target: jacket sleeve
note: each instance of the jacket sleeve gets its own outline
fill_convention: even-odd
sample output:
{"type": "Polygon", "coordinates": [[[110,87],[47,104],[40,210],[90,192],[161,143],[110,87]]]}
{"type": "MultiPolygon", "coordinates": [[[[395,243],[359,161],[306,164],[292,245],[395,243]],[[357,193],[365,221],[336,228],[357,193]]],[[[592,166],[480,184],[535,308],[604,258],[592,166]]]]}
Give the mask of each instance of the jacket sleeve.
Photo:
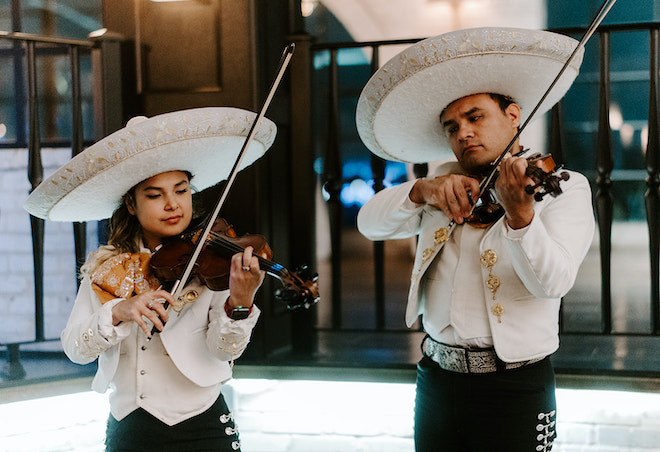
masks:
{"type": "Polygon", "coordinates": [[[506,232],[508,247],[512,258],[514,269],[529,291],[538,298],[561,298],[573,287],[579,268],[591,245],[595,228],[591,192],[587,179],[581,174],[572,172],[564,192],[556,198],[549,198],[545,207],[537,211],[530,225],[521,233],[512,229],[506,232]]]}
{"type": "Polygon", "coordinates": [[[209,325],[206,340],[209,351],[220,360],[232,362],[244,352],[250,340],[252,332],[256,324],[260,314],[259,308],[255,305],[247,318],[240,320],[234,320],[227,316],[224,307],[225,302],[228,297],[229,291],[225,291],[214,294],[209,311],[209,325]]]}
{"type": "Polygon", "coordinates": [[[418,234],[421,221],[423,206],[414,204],[409,198],[409,193],[416,181],[412,180],[381,191],[372,197],[358,212],[357,223],[358,230],[367,238],[371,240],[382,240],[408,238],[418,234]]]}
{"type": "Polygon", "coordinates": [[[119,344],[130,332],[130,324],[112,325],[112,307],[123,299],[116,299],[102,304],[92,289],[90,279],[86,276],[81,282],[74,306],[65,328],[61,334],[61,342],[65,353],[72,362],[79,364],[87,364],[93,362],[100,355],[112,347],[119,344]]]}

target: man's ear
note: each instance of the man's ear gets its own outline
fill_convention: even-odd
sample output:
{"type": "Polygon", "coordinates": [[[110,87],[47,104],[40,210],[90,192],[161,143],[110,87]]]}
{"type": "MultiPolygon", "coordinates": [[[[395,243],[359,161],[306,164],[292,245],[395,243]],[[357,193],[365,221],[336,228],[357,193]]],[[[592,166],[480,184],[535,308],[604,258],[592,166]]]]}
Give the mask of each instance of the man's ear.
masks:
{"type": "Polygon", "coordinates": [[[519,127],[521,123],[521,111],[519,106],[514,103],[510,103],[507,107],[505,111],[506,115],[511,119],[515,128],[519,127]]]}

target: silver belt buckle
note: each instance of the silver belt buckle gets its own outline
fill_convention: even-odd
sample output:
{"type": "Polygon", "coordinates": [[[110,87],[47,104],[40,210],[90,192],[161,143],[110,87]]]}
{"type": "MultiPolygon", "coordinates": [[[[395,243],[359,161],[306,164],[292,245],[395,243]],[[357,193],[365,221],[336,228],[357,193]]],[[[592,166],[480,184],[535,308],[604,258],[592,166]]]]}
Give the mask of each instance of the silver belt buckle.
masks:
{"type": "Polygon", "coordinates": [[[461,373],[469,373],[469,370],[467,356],[467,350],[461,348],[445,346],[429,338],[426,342],[426,354],[442,368],[449,371],[461,373]]]}
{"type": "Polygon", "coordinates": [[[438,364],[442,369],[459,373],[489,373],[497,371],[497,358],[495,352],[489,349],[485,350],[472,350],[460,347],[451,346],[437,342],[429,337],[425,342],[425,354],[438,364]]]}
{"type": "MultiPolygon", "coordinates": [[[[472,350],[460,347],[443,344],[427,337],[424,343],[425,349],[423,353],[439,365],[442,369],[459,373],[475,373],[479,374],[496,372],[498,370],[497,355],[493,349],[472,350]]],[[[503,363],[503,368],[509,370],[518,368],[541,361],[544,357],[519,362],[509,363],[503,363]]]]}
{"type": "Polygon", "coordinates": [[[495,352],[491,350],[482,350],[480,351],[468,352],[468,358],[469,362],[468,366],[470,373],[489,373],[497,371],[497,358],[495,352]]]}

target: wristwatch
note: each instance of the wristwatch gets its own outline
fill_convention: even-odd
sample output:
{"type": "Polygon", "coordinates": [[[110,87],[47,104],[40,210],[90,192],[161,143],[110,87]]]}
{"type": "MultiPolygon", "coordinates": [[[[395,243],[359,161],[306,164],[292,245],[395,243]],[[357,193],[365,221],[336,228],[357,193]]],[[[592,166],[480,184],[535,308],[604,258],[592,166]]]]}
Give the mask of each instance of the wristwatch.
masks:
{"type": "Polygon", "coordinates": [[[242,320],[247,318],[251,312],[253,306],[247,307],[239,306],[235,307],[231,307],[226,301],[224,308],[226,313],[231,319],[236,320],[242,320]]]}

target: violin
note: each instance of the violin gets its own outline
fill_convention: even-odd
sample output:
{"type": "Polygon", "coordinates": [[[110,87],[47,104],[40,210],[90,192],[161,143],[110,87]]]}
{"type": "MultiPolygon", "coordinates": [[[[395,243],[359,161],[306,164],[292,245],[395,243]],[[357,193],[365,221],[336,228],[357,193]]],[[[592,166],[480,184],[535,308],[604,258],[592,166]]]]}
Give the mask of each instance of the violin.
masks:
{"type": "MultiPolygon", "coordinates": [[[[527,164],[526,174],[534,182],[524,188],[526,193],[534,196],[535,201],[540,202],[546,195],[559,196],[562,192],[559,182],[568,180],[570,176],[568,172],[561,171],[550,154],[537,153],[527,157],[527,164]]],[[[469,224],[476,227],[486,227],[495,222],[504,215],[504,209],[496,200],[492,189],[499,173],[497,171],[482,192],[480,198],[474,203],[471,215],[465,220],[469,224]]]]}
{"type": "MultiPolygon", "coordinates": [[[[264,236],[259,234],[246,234],[238,236],[232,226],[223,218],[217,218],[194,266],[191,275],[197,276],[200,281],[213,291],[228,290],[231,258],[235,254],[241,252],[248,246],[252,246],[262,270],[281,281],[283,287],[276,290],[275,297],[284,302],[290,310],[300,307],[308,308],[320,299],[317,281],[319,276],[304,265],[295,272],[290,271],[280,264],[271,261],[273,253],[264,236]]],[[[151,270],[161,283],[168,283],[176,281],[186,265],[201,234],[201,230],[194,230],[177,237],[168,238],[160,248],[152,255],[150,262],[151,270]]]]}

